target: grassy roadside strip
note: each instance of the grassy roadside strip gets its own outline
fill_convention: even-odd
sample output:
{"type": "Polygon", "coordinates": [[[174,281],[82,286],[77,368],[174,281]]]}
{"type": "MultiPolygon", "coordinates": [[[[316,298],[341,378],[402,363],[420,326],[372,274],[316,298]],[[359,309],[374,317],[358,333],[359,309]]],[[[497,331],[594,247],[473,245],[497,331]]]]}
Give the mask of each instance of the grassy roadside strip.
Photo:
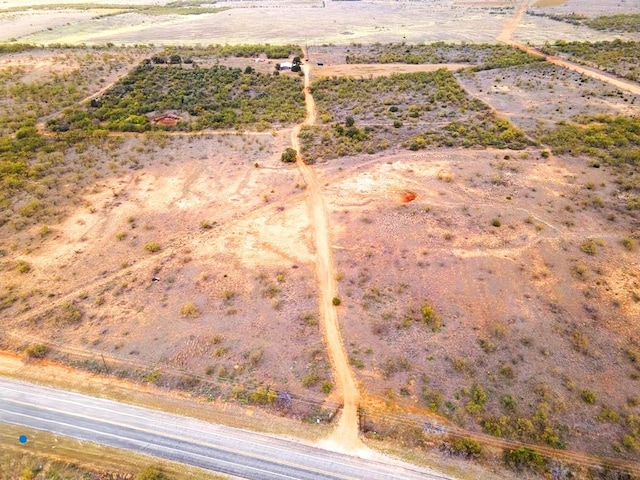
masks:
{"type": "Polygon", "coordinates": [[[115,478],[131,478],[150,466],[158,467],[169,479],[186,478],[201,480],[221,480],[229,477],[193,467],[153,457],[92,443],[52,434],[48,432],[30,429],[10,424],[0,423],[0,465],[0,474],[2,478],[35,478],[36,473],[44,473],[47,478],[67,478],[72,479],[95,478],[96,473],[100,479],[115,478]],[[29,440],[22,446],[18,440],[20,435],[26,435],[29,440]],[[34,476],[30,477],[28,471],[34,476]]]}
{"type": "Polygon", "coordinates": [[[187,393],[163,388],[148,384],[141,384],[74,369],[51,362],[40,362],[26,363],[20,356],[5,352],[0,352],[0,375],[10,378],[94,396],[170,413],[192,417],[203,421],[277,435],[292,437],[310,442],[316,441],[329,433],[331,426],[322,424],[316,425],[311,429],[307,423],[270,414],[264,410],[259,410],[260,414],[255,414],[258,409],[250,405],[245,406],[217,400],[207,401],[192,396],[187,393]]]}

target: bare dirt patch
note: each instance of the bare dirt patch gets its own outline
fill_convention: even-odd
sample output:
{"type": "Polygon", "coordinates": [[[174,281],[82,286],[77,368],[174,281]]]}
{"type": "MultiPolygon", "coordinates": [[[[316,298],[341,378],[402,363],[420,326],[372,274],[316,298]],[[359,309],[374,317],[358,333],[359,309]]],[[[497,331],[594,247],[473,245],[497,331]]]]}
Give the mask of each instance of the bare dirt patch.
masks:
{"type": "MultiPolygon", "coordinates": [[[[625,454],[614,451],[626,427],[621,423],[598,423],[601,436],[596,439],[588,434],[604,404],[621,416],[631,414],[627,400],[637,388],[637,366],[626,358],[626,349],[638,349],[635,343],[639,305],[633,297],[637,256],[623,247],[619,240],[629,233],[633,219],[621,214],[612,179],[605,170],[585,170],[583,160],[555,158],[544,160],[534,151],[514,157],[513,152],[452,150],[418,154],[400,154],[380,160],[337,160],[320,168],[329,185],[326,193],[333,219],[334,250],[343,305],[341,323],[350,360],[365,390],[383,398],[389,404],[411,405],[434,411],[472,430],[482,430],[480,423],[504,415],[527,417],[549,407],[546,424],[570,448],[608,455],[625,454]],[[405,205],[389,203],[381,193],[389,189],[410,189],[418,194],[417,200],[405,205]],[[596,255],[586,255],[580,246],[590,237],[599,241],[596,255]],[[592,389],[599,400],[596,407],[582,401],[581,391],[592,389]],[[475,407],[473,393],[480,387],[488,396],[475,407]],[[438,314],[441,325],[435,324],[431,313],[425,316],[425,305],[438,314]],[[605,204],[594,208],[592,187],[605,204]],[[515,400],[515,412],[504,407],[506,396],[515,400]],[[607,220],[613,213],[619,221],[607,220]]],[[[525,441],[546,443],[534,429],[520,437],[525,441]]]]}
{"type": "Polygon", "coordinates": [[[473,96],[479,98],[507,116],[517,126],[530,134],[534,134],[541,123],[546,126],[550,126],[560,121],[567,120],[577,115],[592,114],[626,115],[631,116],[640,114],[640,96],[623,92],[605,82],[547,63],[541,63],[473,74],[457,75],[458,80],[473,96]]]}
{"type": "Polygon", "coordinates": [[[556,7],[565,4],[567,0],[538,0],[537,2],[533,4],[533,7],[539,7],[537,8],[548,7],[556,7]]]}
{"type": "Polygon", "coordinates": [[[0,57],[0,70],[11,69],[23,73],[22,82],[26,83],[47,78],[54,74],[63,74],[75,71],[80,67],[80,64],[67,56],[62,54],[53,56],[48,52],[29,52],[0,57]]]}
{"type": "Polygon", "coordinates": [[[367,77],[388,76],[397,73],[432,72],[442,68],[452,71],[457,71],[472,65],[467,64],[440,64],[426,65],[390,64],[343,64],[317,67],[313,67],[313,78],[339,76],[367,77]]]}
{"type": "Polygon", "coordinates": [[[39,32],[47,32],[64,26],[71,22],[78,23],[89,20],[95,16],[95,12],[85,11],[71,11],[37,12],[33,11],[27,12],[4,13],[0,9],[0,23],[2,26],[2,33],[0,33],[0,40],[5,41],[9,41],[15,39],[19,39],[25,36],[36,34],[39,32]]]}
{"type": "Polygon", "coordinates": [[[262,137],[234,135],[173,140],[167,148],[138,154],[152,158],[152,165],[97,183],[83,195],[83,206],[61,223],[48,226],[55,233],[31,248],[16,246],[15,256],[29,263],[32,270],[13,283],[13,262],[3,263],[2,283],[24,298],[2,314],[11,319],[12,335],[4,341],[19,348],[42,341],[63,352],[67,349],[132,365],[129,375],[136,377],[138,368],[147,381],[162,382],[154,370],[174,369],[248,388],[259,384],[310,396],[319,396],[322,381],[332,382],[317,325],[317,305],[309,235],[299,173],[279,161],[283,138],[269,134],[262,137]],[[311,372],[318,378],[305,389],[299,381],[311,372]]]}

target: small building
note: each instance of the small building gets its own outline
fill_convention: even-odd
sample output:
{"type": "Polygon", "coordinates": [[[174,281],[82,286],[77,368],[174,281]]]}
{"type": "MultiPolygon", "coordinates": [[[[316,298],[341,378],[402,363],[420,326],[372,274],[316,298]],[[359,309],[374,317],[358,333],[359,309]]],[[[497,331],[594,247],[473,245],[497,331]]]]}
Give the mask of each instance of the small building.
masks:
{"type": "Polygon", "coordinates": [[[280,63],[280,70],[291,70],[293,66],[292,62],[284,62],[280,63]]]}

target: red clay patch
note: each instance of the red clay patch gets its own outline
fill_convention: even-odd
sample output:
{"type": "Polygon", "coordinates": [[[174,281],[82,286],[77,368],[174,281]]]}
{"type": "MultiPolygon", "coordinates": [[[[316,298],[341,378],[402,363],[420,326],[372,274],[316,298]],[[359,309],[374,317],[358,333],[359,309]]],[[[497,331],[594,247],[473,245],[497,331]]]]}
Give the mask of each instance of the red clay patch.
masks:
{"type": "Polygon", "coordinates": [[[400,195],[402,203],[409,203],[414,200],[417,196],[415,192],[407,190],[405,190],[400,193],[400,195]]]}

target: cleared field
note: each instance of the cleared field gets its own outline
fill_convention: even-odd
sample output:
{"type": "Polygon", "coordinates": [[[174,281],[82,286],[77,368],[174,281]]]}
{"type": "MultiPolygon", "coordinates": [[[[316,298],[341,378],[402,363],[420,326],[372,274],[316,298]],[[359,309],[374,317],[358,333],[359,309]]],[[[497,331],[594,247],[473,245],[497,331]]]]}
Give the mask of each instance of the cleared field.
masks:
{"type": "Polygon", "coordinates": [[[499,70],[456,75],[458,79],[468,92],[492,106],[499,112],[506,116],[517,126],[533,136],[540,127],[551,128],[554,124],[582,114],[602,114],[633,116],[640,114],[640,97],[622,92],[605,83],[547,63],[540,63],[499,70]]]}
{"type": "Polygon", "coordinates": [[[332,65],[324,66],[314,69],[313,78],[319,78],[337,76],[343,76],[364,77],[368,78],[380,76],[387,76],[398,73],[433,72],[443,68],[452,71],[457,71],[474,65],[458,63],[459,64],[443,64],[421,65],[393,64],[352,64],[332,65]]]}
{"type": "MultiPolygon", "coordinates": [[[[628,352],[637,350],[639,308],[636,253],[623,246],[623,238],[633,236],[633,215],[616,195],[615,179],[603,170],[586,169],[582,160],[552,158],[545,160],[535,150],[516,155],[503,151],[469,151],[448,149],[417,154],[399,154],[369,161],[367,157],[337,160],[319,166],[328,185],[326,192],[332,213],[341,308],[341,323],[352,364],[366,391],[385,399],[387,405],[410,405],[443,415],[472,430],[556,446],[635,458],[635,453],[621,445],[625,435],[632,435],[637,411],[637,398],[638,366],[628,352]],[[583,392],[592,392],[595,400],[590,404],[583,392]],[[602,200],[602,207],[592,203],[596,196],[602,200]],[[597,438],[589,434],[594,427],[600,432],[597,438]]],[[[375,401],[368,408],[378,411],[375,401]]]]}
{"type": "MultiPolygon", "coordinates": [[[[382,1],[369,3],[328,1],[323,2],[288,3],[285,11],[278,2],[263,2],[254,5],[247,2],[225,3],[227,10],[197,15],[182,15],[175,13],[152,15],[136,12],[105,16],[98,13],[88,19],[85,12],[75,21],[62,25],[43,26],[36,32],[34,27],[16,31],[9,16],[2,22],[4,39],[17,38],[21,41],[40,43],[96,43],[135,44],[152,42],[156,44],[237,43],[283,43],[314,44],[332,43],[341,44],[351,43],[444,41],[463,42],[491,42],[497,37],[513,13],[514,6],[477,3],[461,5],[451,1],[439,2],[402,3],[382,1]]],[[[537,29],[536,36],[555,41],[554,30],[558,28],[555,22],[544,29],[537,29]]],[[[562,36],[568,40],[582,38],[574,35],[570,28],[562,36]]],[[[41,11],[25,14],[25,24],[30,16],[41,16],[41,11]]],[[[608,39],[608,35],[596,34],[593,39],[608,39]]],[[[70,15],[72,11],[65,11],[62,15],[70,15]]],[[[53,17],[58,13],[46,12],[53,17]]]]}
{"type": "MultiPolygon", "coordinates": [[[[315,291],[301,181],[296,171],[279,161],[283,137],[269,134],[259,137],[236,135],[191,139],[175,139],[161,149],[150,143],[134,155],[147,158],[143,170],[123,168],[117,175],[96,183],[83,194],[83,206],[60,223],[50,224],[47,235],[37,240],[32,235],[39,226],[22,231],[19,237],[25,241],[3,264],[3,298],[13,305],[2,314],[11,320],[13,334],[4,340],[10,344],[37,343],[38,331],[47,330],[50,342],[64,350],[103,353],[119,367],[122,375],[165,385],[195,388],[199,382],[182,384],[171,374],[163,380],[162,369],[219,379],[222,390],[211,389],[207,395],[232,395],[225,385],[235,385],[233,395],[242,399],[243,389],[262,385],[318,397],[324,381],[330,391],[331,375],[317,327],[315,291]],[[29,263],[29,270],[17,282],[11,281],[15,261],[29,263]]],[[[88,362],[85,367],[101,370],[101,364],[88,362]]]]}

